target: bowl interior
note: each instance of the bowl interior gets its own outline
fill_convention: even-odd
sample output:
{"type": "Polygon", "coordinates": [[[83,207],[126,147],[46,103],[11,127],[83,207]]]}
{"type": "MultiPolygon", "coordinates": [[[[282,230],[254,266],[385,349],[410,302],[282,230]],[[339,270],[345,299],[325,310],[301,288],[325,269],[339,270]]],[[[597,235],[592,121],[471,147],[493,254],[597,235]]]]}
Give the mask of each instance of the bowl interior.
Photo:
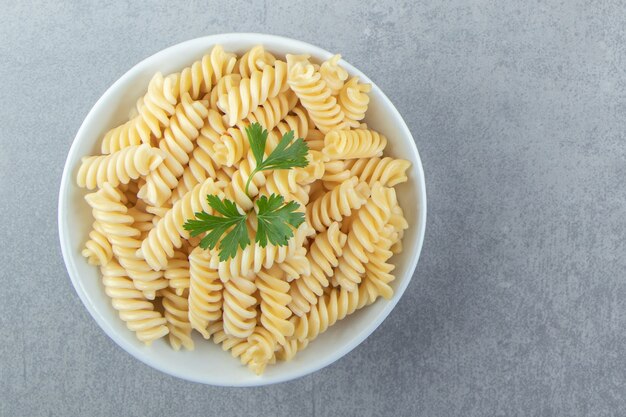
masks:
{"type": "MultiPolygon", "coordinates": [[[[80,253],[93,221],[90,210],[83,198],[86,192],[75,185],[75,176],[82,156],[99,153],[100,140],[105,132],[127,120],[128,112],[139,97],[145,93],[149,80],[155,72],[160,71],[165,74],[178,71],[203,55],[215,44],[222,44],[226,50],[241,53],[258,43],[276,55],[307,53],[317,60],[323,60],[332,55],[328,52],[303,42],[274,36],[255,34],[228,34],[203,37],[176,45],[151,56],[131,69],[106,91],[89,113],[78,132],[68,156],[62,180],[59,201],[59,230],[63,254],[69,274],[79,296],[96,321],[115,342],[138,359],[159,370],[184,379],[216,385],[235,386],[261,385],[289,380],[317,370],[335,361],[350,351],[372,333],[394,307],[410,280],[418,259],[423,239],[426,214],[425,186],[421,162],[412,137],[400,115],[387,98],[374,83],[366,121],[370,127],[386,135],[390,141],[385,154],[411,160],[413,164],[409,171],[409,181],[396,187],[397,193],[410,226],[405,233],[403,253],[394,257],[396,280],[392,283],[396,293],[391,301],[381,300],[331,327],[290,362],[280,362],[267,368],[264,375],[256,376],[211,341],[205,341],[196,333],[196,349],[190,352],[173,350],[164,338],[147,347],[140,343],[119,318],[103,291],[98,268],[89,265],[80,253]]],[[[367,77],[346,62],[341,63],[350,74],[359,76],[362,81],[372,83],[367,77]]]]}

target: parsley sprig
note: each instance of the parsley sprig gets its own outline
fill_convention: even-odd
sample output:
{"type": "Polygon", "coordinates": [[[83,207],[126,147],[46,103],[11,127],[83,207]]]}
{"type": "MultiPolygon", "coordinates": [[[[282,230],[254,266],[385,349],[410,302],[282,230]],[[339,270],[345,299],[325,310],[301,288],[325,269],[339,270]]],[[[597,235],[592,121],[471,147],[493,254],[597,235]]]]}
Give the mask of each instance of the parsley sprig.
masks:
{"type": "Polygon", "coordinates": [[[256,162],[256,166],[249,176],[245,186],[245,192],[249,195],[248,190],[251,180],[257,172],[268,170],[272,170],[289,169],[297,167],[306,167],[308,164],[308,146],[303,138],[299,138],[294,141],[294,134],[293,130],[285,133],[273,151],[264,160],[264,155],[268,134],[267,130],[263,129],[260,124],[255,123],[246,127],[246,133],[249,141],[250,147],[256,162]]]}
{"type": "MultiPolygon", "coordinates": [[[[199,243],[203,249],[215,249],[219,244],[219,260],[225,261],[236,256],[238,249],[243,249],[250,244],[247,222],[250,212],[241,213],[235,202],[226,198],[222,199],[215,195],[207,195],[208,205],[220,216],[203,212],[195,212],[195,219],[188,219],[183,226],[194,237],[206,233],[199,243]]],[[[304,213],[297,211],[301,206],[293,201],[285,203],[283,196],[272,194],[268,196],[261,196],[256,202],[257,211],[256,215],[257,223],[255,240],[263,249],[269,243],[276,246],[286,246],[290,238],[294,235],[293,230],[301,225],[305,220],[304,213]]],[[[245,189],[246,195],[252,178],[258,172],[267,170],[288,169],[308,166],[308,147],[302,138],[294,139],[294,132],[290,131],[283,136],[273,151],[264,159],[268,133],[259,123],[253,123],[245,129],[256,164],[246,183],[245,189]]]]}

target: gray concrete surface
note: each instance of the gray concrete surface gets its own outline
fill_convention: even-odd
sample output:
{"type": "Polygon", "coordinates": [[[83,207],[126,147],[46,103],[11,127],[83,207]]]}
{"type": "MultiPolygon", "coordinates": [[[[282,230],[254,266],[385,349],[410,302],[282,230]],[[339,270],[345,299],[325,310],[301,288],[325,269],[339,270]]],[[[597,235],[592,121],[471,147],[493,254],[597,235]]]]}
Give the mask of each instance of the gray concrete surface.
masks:
{"type": "Polygon", "coordinates": [[[313,2],[233,1],[140,2],[0,1],[0,214],[0,289],[0,322],[4,340],[0,345],[0,416],[251,416],[574,416],[626,415],[626,247],[624,243],[626,188],[626,3],[622,1],[383,1],[367,5],[358,0],[313,2]],[[106,88],[137,61],[167,46],[202,35],[235,31],[255,31],[291,36],[339,52],[378,83],[398,107],[413,132],[424,162],[429,196],[429,216],[424,252],[407,293],[379,330],[345,358],[318,373],[292,382],[256,389],[227,389],[198,385],[166,376],[136,361],[110,341],[89,316],[71,286],[61,258],[56,227],[57,194],[64,159],[83,117],[106,88]]]}

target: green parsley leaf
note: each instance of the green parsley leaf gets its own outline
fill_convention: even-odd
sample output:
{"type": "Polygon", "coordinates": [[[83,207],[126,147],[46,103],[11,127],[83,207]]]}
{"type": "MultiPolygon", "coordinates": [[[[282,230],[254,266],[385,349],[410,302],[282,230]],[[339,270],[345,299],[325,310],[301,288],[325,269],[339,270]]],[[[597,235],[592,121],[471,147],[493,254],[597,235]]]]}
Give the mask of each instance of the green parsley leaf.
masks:
{"type": "Polygon", "coordinates": [[[243,214],[239,213],[236,205],[233,201],[226,199],[222,200],[218,197],[214,195],[208,195],[207,200],[209,204],[215,211],[224,217],[221,217],[202,212],[195,213],[196,219],[189,220],[183,225],[184,229],[189,231],[191,236],[197,236],[205,232],[210,232],[200,240],[200,247],[213,249],[219,244],[219,255],[220,261],[224,261],[236,255],[238,248],[244,249],[250,242],[246,225],[247,213],[243,214]],[[226,233],[226,234],[220,243],[220,238],[226,233]]]}
{"type": "MultiPolygon", "coordinates": [[[[183,226],[193,237],[206,233],[199,245],[204,249],[215,249],[219,244],[219,260],[225,261],[236,256],[238,249],[244,249],[250,242],[246,221],[249,213],[240,214],[235,202],[227,199],[221,200],[217,195],[208,195],[207,200],[209,205],[219,216],[203,212],[195,213],[195,219],[187,220],[183,226]]],[[[293,130],[284,134],[274,150],[264,159],[268,133],[260,124],[254,123],[246,127],[246,133],[256,164],[248,178],[244,189],[247,195],[251,180],[257,172],[267,170],[286,169],[308,166],[308,146],[302,137],[295,140],[293,130]]],[[[255,240],[262,247],[266,247],[268,243],[278,246],[285,246],[294,234],[293,230],[300,226],[305,220],[305,214],[297,211],[301,206],[293,200],[285,204],[283,196],[272,194],[268,196],[261,196],[256,202],[257,210],[257,230],[255,240]]]]}
{"type": "Polygon", "coordinates": [[[265,170],[288,169],[295,167],[306,167],[309,163],[307,158],[308,150],[308,146],[304,139],[299,138],[294,142],[294,131],[290,131],[285,133],[276,147],[268,157],[261,164],[262,168],[259,170],[265,170]]]}
{"type": "Polygon", "coordinates": [[[263,129],[259,123],[253,123],[246,127],[245,131],[250,145],[250,148],[258,166],[262,162],[266,145],[268,134],[267,130],[263,129]]]}
{"type": "Polygon", "coordinates": [[[263,129],[259,123],[253,123],[246,128],[246,132],[251,149],[256,162],[256,167],[250,174],[245,186],[245,192],[248,194],[249,185],[254,175],[258,172],[267,170],[290,169],[296,167],[304,167],[308,166],[309,162],[307,158],[309,148],[306,142],[301,138],[294,140],[294,134],[293,130],[284,134],[274,150],[270,153],[266,159],[263,159],[268,133],[263,129]]]}
{"type": "Polygon", "coordinates": [[[305,221],[305,217],[304,213],[295,211],[301,206],[293,200],[284,205],[284,198],[279,195],[272,194],[268,197],[262,195],[256,202],[258,210],[257,216],[258,224],[255,241],[262,247],[266,247],[268,242],[277,246],[284,246],[288,244],[288,240],[294,235],[293,230],[298,227],[305,221]]]}

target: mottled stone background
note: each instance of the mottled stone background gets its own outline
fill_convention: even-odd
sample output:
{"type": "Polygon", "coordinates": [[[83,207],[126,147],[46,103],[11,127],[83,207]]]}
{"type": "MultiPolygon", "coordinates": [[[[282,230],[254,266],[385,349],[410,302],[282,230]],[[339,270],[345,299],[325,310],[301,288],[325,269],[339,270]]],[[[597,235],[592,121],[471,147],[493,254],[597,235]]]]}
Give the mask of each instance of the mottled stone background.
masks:
{"type": "Polygon", "coordinates": [[[609,0],[527,1],[363,1],[221,1],[149,2],[0,1],[0,214],[0,289],[0,326],[5,340],[0,345],[0,416],[254,416],[397,416],[624,415],[626,411],[626,305],[625,258],[626,2],[609,0]],[[400,110],[412,131],[424,163],[429,201],[429,217],[423,253],[411,284],[395,311],[368,340],[336,364],[303,379],[258,389],[226,389],[192,384],[157,372],[124,353],[99,328],[76,296],[64,267],[58,243],[56,217],[58,188],[65,156],[84,116],[107,87],[135,63],[164,47],[202,35],[237,31],[250,31],[286,35],[338,52],[378,83],[400,110]]]}

